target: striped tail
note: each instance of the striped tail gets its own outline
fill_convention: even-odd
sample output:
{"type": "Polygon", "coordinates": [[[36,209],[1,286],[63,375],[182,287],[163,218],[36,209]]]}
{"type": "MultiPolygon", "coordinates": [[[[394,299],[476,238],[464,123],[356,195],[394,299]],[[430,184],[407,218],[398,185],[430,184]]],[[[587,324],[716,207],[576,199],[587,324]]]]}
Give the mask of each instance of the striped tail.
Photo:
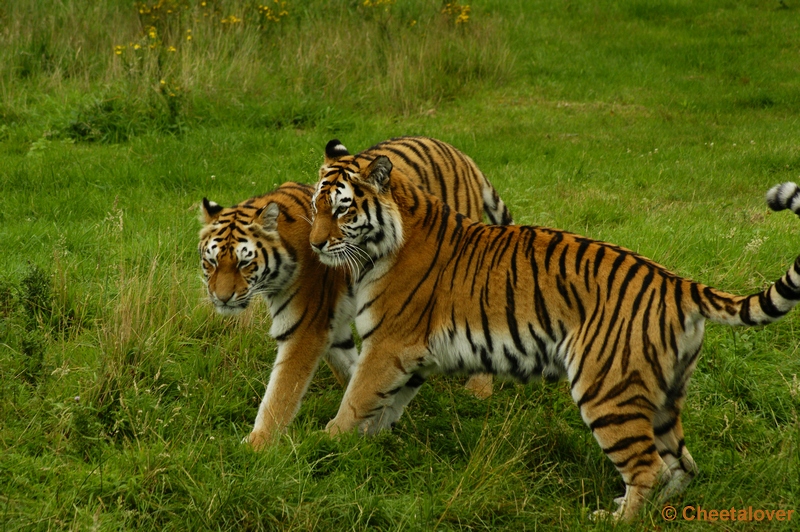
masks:
{"type": "Polygon", "coordinates": [[[780,211],[789,208],[800,217],[800,187],[796,184],[792,182],[787,182],[773,187],[767,192],[766,197],[767,204],[773,211],[780,211]]]}
{"type": "MultiPolygon", "coordinates": [[[[715,322],[732,325],[762,325],[778,320],[791,310],[800,300],[800,256],[798,256],[788,272],[767,289],[762,292],[748,296],[735,296],[696,284],[691,287],[695,301],[699,301],[702,314],[707,318],[715,322]]],[[[774,211],[789,209],[800,217],[800,187],[791,181],[771,188],[766,195],[767,205],[774,211]]]]}
{"type": "Polygon", "coordinates": [[[495,189],[484,175],[481,173],[483,179],[482,194],[484,205],[484,212],[492,225],[513,225],[513,220],[509,211],[495,189]]]}

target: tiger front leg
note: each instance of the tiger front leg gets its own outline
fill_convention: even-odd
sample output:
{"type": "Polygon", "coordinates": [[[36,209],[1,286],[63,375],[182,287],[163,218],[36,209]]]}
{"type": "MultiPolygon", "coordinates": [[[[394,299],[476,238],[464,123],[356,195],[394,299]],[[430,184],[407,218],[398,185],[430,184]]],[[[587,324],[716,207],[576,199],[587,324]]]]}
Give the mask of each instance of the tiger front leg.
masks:
{"type": "Polygon", "coordinates": [[[259,407],[252,431],[244,440],[255,449],[268,445],[278,438],[292,421],[296,415],[313,376],[323,355],[324,345],[292,341],[279,344],[277,355],[264,396],[259,407]]]}
{"type": "Polygon", "coordinates": [[[425,379],[414,371],[422,366],[423,357],[417,357],[408,353],[395,355],[382,355],[365,344],[354,374],[346,390],[336,417],[327,424],[326,431],[332,436],[357,429],[364,434],[371,435],[388,428],[401,416],[404,408],[413,397],[425,379]]]}

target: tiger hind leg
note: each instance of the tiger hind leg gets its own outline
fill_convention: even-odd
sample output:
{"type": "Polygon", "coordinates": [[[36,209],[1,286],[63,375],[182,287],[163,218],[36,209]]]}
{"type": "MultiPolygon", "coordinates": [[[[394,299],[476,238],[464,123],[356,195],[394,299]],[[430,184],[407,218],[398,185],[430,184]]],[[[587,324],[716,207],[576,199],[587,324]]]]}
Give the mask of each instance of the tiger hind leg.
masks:
{"type": "Polygon", "coordinates": [[[614,500],[619,505],[611,515],[602,510],[595,512],[595,517],[610,517],[615,520],[630,521],[636,517],[661,476],[667,471],[667,467],[657,450],[653,433],[652,422],[648,414],[640,412],[606,414],[598,408],[590,408],[583,406],[582,414],[606,456],[611,460],[623,478],[626,486],[625,496],[614,500]]]}
{"type": "Polygon", "coordinates": [[[684,491],[688,485],[698,472],[697,466],[684,442],[684,435],[679,413],[676,413],[664,423],[654,428],[657,449],[668,468],[667,472],[663,475],[661,481],[663,485],[659,494],[659,501],[664,502],[670,498],[684,491]]]}

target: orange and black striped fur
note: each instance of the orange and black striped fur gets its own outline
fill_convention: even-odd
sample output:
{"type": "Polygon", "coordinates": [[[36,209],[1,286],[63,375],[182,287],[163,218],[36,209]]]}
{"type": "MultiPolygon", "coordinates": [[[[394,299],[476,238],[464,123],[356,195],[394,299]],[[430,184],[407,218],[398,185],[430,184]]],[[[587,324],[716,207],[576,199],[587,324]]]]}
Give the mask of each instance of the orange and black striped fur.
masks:
{"type": "MultiPolygon", "coordinates": [[[[232,314],[245,309],[252,298],[261,295],[266,298],[272,318],[271,333],[278,342],[278,355],[249,440],[257,448],[284,430],[295,416],[320,359],[324,358],[343,385],[349,379],[357,354],[350,327],[355,310],[348,290],[349,272],[330,269],[321,264],[309,247],[312,186],[287,183],[269,193],[226,209],[204,198],[201,210],[204,226],[200,234],[201,264],[209,297],[221,314],[232,314]]],[[[471,160],[447,144],[429,138],[416,137],[387,140],[358,156],[372,159],[379,154],[388,155],[396,165],[417,176],[418,182],[465,213],[479,217],[483,208],[491,219],[510,224],[510,216],[491,185],[471,160]]],[[[476,394],[491,394],[491,375],[483,375],[467,383],[476,394]]],[[[346,156],[347,150],[337,141],[331,141],[326,149],[329,155],[346,156]]]]}
{"type": "MultiPolygon", "coordinates": [[[[354,166],[352,156],[326,161],[315,191],[311,245],[326,265],[341,266],[341,249],[357,247],[370,256],[354,288],[357,329],[363,340],[361,355],[335,418],[327,426],[331,434],[357,429],[368,434],[392,426],[428,375],[441,372],[490,372],[525,382],[537,377],[567,379],[584,421],[624,479],[626,491],[614,516],[631,519],[657,483],[663,483],[662,497],[680,492],[697,472],[685,443],[680,414],[688,384],[702,344],[705,320],[732,325],[757,325],[772,322],[790,310],[800,298],[800,259],[769,289],[751,296],[735,296],[679,277],[654,262],[624,248],[555,229],[526,226],[488,226],[467,219],[416,187],[385,158],[377,158],[369,165],[354,166]]],[[[800,190],[792,183],[771,189],[768,198],[772,209],[791,208],[800,215],[800,190]]]]}

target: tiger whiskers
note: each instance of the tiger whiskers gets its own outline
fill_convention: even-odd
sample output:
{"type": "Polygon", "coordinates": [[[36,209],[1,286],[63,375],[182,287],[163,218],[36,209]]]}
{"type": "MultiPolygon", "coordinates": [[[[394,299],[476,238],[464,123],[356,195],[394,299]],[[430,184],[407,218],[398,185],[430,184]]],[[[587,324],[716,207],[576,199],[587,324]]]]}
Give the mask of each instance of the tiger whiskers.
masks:
{"type": "Polygon", "coordinates": [[[252,289],[247,295],[248,299],[250,299],[254,298],[258,296],[263,296],[265,297],[270,294],[270,292],[266,287],[262,287],[257,289],[252,289]]]}
{"type": "Polygon", "coordinates": [[[366,258],[371,263],[373,268],[375,266],[373,258],[366,251],[360,247],[356,245],[351,243],[347,243],[347,248],[356,252],[362,257],[366,258]]]}
{"type": "Polygon", "coordinates": [[[261,296],[265,297],[275,295],[279,290],[274,287],[270,287],[266,285],[262,285],[260,286],[256,285],[250,289],[246,296],[249,300],[254,298],[257,296],[261,296]]]}
{"type": "Polygon", "coordinates": [[[351,275],[353,279],[358,279],[360,275],[360,263],[357,255],[353,253],[352,248],[349,244],[343,249],[342,253],[342,257],[350,271],[351,275]]]}
{"type": "Polygon", "coordinates": [[[362,268],[367,264],[367,259],[374,269],[375,263],[371,256],[364,250],[358,246],[351,243],[346,243],[343,255],[348,258],[348,263],[349,265],[351,260],[357,267],[350,266],[351,274],[353,274],[352,280],[357,281],[360,277],[362,268]]]}

